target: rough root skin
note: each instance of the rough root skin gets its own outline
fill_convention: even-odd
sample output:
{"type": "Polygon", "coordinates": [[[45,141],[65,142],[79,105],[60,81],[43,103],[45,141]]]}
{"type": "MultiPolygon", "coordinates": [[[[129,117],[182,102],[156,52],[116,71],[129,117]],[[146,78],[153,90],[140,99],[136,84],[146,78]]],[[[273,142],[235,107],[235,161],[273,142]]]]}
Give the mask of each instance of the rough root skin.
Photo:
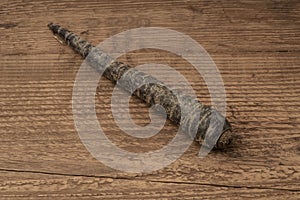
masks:
{"type": "Polygon", "coordinates": [[[158,104],[164,107],[167,115],[170,120],[176,124],[180,124],[183,130],[189,133],[194,131],[196,134],[192,134],[190,135],[202,144],[204,137],[214,137],[207,134],[209,125],[213,116],[217,118],[217,121],[213,120],[213,126],[222,126],[222,133],[214,147],[218,149],[222,149],[227,147],[231,143],[233,134],[232,133],[230,124],[225,117],[211,107],[204,105],[197,100],[180,92],[171,90],[162,83],[156,79],[121,62],[115,61],[111,57],[95,47],[72,32],[56,24],[51,23],[47,26],[52,30],[54,34],[58,36],[76,52],[82,55],[82,57],[87,59],[90,65],[98,71],[104,71],[103,75],[107,78],[115,82],[119,81],[121,87],[135,95],[150,105],[158,104]],[[188,110],[190,110],[187,116],[181,113],[180,105],[188,105],[188,110]],[[132,92],[135,83],[147,83],[132,92]],[[200,115],[200,121],[199,118],[199,113],[200,115]]]}

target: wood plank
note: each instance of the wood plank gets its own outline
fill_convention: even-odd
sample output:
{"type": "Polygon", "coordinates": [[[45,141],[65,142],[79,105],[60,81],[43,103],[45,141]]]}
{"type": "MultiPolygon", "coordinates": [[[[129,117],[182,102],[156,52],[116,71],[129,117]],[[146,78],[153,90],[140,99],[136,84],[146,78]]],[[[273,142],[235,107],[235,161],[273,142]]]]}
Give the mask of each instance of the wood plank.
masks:
{"type": "MultiPolygon", "coordinates": [[[[284,1],[183,1],[92,1],[58,1],[54,0],[38,1],[5,0],[0,2],[0,41],[0,153],[0,199],[39,199],[62,198],[85,199],[93,198],[130,199],[210,198],[238,199],[242,198],[273,199],[298,199],[300,195],[300,113],[300,58],[300,2],[296,0],[284,1]],[[91,156],[81,142],[74,124],[72,112],[72,92],[76,74],[83,60],[69,48],[58,43],[46,26],[51,20],[69,28],[95,44],[115,34],[132,28],[157,26],[174,29],[190,36],[202,45],[211,55],[218,67],[223,79],[227,97],[227,115],[237,135],[231,147],[223,151],[214,151],[202,159],[198,158],[199,145],[195,142],[180,159],[163,169],[147,174],[131,174],[109,168],[91,156]]],[[[110,107],[113,84],[102,78],[96,94],[96,110],[98,118],[109,139],[125,150],[136,152],[144,152],[161,148],[171,140],[177,131],[177,127],[167,121],[164,128],[156,136],[144,140],[131,137],[123,133],[114,122],[110,107]]],[[[171,66],[184,76],[190,83],[199,99],[205,103],[210,104],[210,95],[203,79],[191,65],[180,57],[168,52],[157,50],[138,50],[122,56],[120,60],[135,66],[146,63],[159,63],[171,66]]],[[[147,105],[133,97],[130,103],[130,112],[135,123],[145,125],[150,122],[147,105]]],[[[168,78],[168,72],[157,68],[160,74],[168,78]]],[[[174,83],[180,88],[180,83],[174,83]]]]}
{"type": "Polygon", "coordinates": [[[296,191],[285,192],[287,191],[267,188],[262,189],[258,188],[243,187],[241,188],[233,188],[225,186],[213,186],[197,184],[193,184],[162,182],[157,182],[145,180],[121,179],[115,179],[108,177],[94,177],[52,174],[21,173],[22,175],[22,179],[20,179],[20,173],[12,172],[8,172],[6,173],[0,173],[0,177],[4,177],[6,179],[0,186],[2,196],[6,199],[51,199],[55,198],[82,199],[98,198],[107,199],[151,199],[155,198],[164,199],[170,199],[179,198],[190,199],[199,198],[222,198],[228,199],[251,198],[255,197],[259,199],[272,198],[280,198],[297,199],[294,197],[300,193],[296,191]]]}

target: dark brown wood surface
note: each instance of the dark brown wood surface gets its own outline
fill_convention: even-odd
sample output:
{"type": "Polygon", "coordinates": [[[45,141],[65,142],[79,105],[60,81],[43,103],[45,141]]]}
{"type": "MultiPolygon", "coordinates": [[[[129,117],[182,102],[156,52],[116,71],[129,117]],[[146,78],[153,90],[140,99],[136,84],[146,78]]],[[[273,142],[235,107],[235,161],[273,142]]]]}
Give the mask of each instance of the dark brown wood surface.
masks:
{"type": "MultiPolygon", "coordinates": [[[[117,199],[167,198],[242,199],[250,198],[263,199],[299,199],[300,195],[300,27],[300,2],[296,0],[286,1],[158,1],[56,1],[52,0],[40,1],[19,1],[1,0],[0,5],[0,122],[0,199],[88,199],[92,198],[117,199]],[[190,36],[202,45],[209,53],[216,63],[222,75],[227,95],[227,115],[237,136],[231,147],[223,151],[214,151],[202,160],[198,158],[199,145],[195,142],[180,159],[163,169],[149,174],[129,174],[109,168],[92,157],[81,142],[75,128],[72,113],[72,89],[82,58],[74,53],[69,47],[59,44],[47,28],[48,22],[56,22],[72,30],[96,45],[107,37],[131,28],[156,26],[174,29],[190,36]]],[[[178,128],[168,122],[160,133],[152,138],[143,140],[130,137],[120,131],[114,122],[110,108],[111,95],[114,87],[110,81],[103,79],[97,90],[96,101],[97,116],[108,137],[119,146],[130,151],[143,152],[161,148],[171,140],[178,128]]],[[[134,66],[145,63],[162,63],[173,67],[186,77],[193,87],[200,100],[209,104],[210,97],[204,81],[185,60],[168,52],[150,49],[133,52],[119,59],[134,66]]],[[[149,123],[148,107],[138,99],[132,97],[130,107],[132,117],[137,124],[144,125],[149,123]]]]}

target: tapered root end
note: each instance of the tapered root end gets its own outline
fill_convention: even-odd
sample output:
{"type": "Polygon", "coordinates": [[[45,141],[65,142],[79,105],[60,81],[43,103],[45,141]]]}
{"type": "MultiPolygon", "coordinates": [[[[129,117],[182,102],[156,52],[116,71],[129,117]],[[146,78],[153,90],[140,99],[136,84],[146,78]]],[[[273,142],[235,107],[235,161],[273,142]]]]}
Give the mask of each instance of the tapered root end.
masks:
{"type": "Polygon", "coordinates": [[[51,23],[48,24],[48,28],[51,30],[52,30],[53,33],[56,34],[58,33],[58,30],[60,26],[51,22],[51,23]]]}
{"type": "Polygon", "coordinates": [[[55,25],[53,22],[51,22],[47,25],[50,30],[54,30],[53,29],[55,25]]]}
{"type": "Polygon", "coordinates": [[[53,24],[53,22],[50,22],[48,25],[49,29],[53,24]]]}

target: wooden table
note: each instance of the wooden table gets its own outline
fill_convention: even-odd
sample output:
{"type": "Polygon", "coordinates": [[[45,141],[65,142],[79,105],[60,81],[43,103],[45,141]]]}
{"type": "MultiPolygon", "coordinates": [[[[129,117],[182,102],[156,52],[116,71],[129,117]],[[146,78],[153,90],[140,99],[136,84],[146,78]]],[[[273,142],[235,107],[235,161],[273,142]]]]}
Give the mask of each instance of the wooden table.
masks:
{"type": "MultiPolygon", "coordinates": [[[[0,199],[88,199],[92,198],[121,199],[171,198],[238,199],[254,198],[259,199],[299,199],[300,195],[300,53],[300,2],[296,0],[286,1],[152,1],[81,1],[77,0],[65,1],[48,0],[44,1],[11,0],[2,0],[0,4],[0,37],[1,41],[0,52],[0,127],[0,199]],[[237,136],[231,147],[223,151],[214,151],[202,160],[198,158],[199,145],[195,142],[182,157],[172,164],[160,170],[150,173],[131,174],[115,170],[103,164],[91,156],[82,143],[75,128],[72,112],[72,92],[76,74],[83,59],[69,48],[58,43],[48,29],[47,24],[52,21],[67,27],[95,44],[117,33],[134,28],[143,27],[161,27],[173,29],[188,35],[198,42],[208,51],[220,70],[227,94],[227,115],[237,136]]],[[[130,137],[120,131],[114,122],[110,108],[111,95],[114,85],[104,78],[97,90],[96,101],[97,116],[107,136],[119,146],[129,151],[142,152],[161,148],[171,140],[178,128],[168,121],[160,134],[145,140],[130,137]]],[[[210,97],[204,81],[186,61],[172,53],[159,50],[148,49],[129,53],[119,59],[134,66],[140,64],[153,62],[165,64],[173,67],[186,77],[202,102],[209,103],[210,97]]],[[[131,98],[131,116],[136,123],[142,125],[149,123],[148,107],[139,100],[131,98]]]]}

